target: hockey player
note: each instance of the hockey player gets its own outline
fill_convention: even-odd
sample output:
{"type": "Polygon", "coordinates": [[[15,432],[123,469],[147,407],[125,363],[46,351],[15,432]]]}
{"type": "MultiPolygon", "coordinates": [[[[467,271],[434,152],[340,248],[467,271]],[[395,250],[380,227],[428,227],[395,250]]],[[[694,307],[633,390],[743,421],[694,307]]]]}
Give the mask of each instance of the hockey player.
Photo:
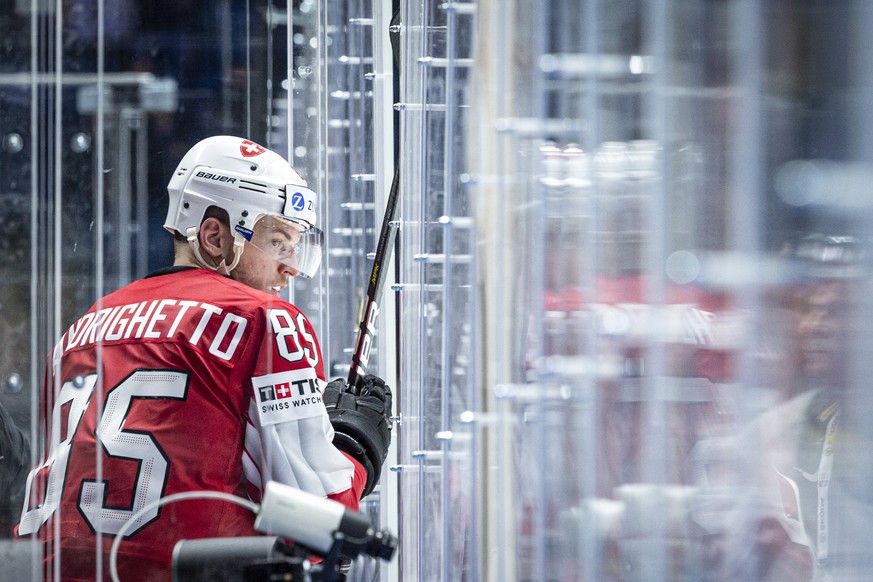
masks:
{"type": "Polygon", "coordinates": [[[46,460],[30,473],[18,535],[38,535],[45,541],[45,565],[53,580],[109,579],[108,552],[118,531],[126,527],[117,560],[120,580],[169,580],[173,547],[179,539],[254,535],[252,513],[242,506],[218,499],[194,499],[163,505],[158,500],[180,492],[223,492],[258,502],[264,485],[272,480],[339,501],[351,509],[375,486],[390,442],[391,391],[377,376],[364,376],[353,397],[341,379],[326,386],[323,358],[313,328],[304,313],[278,295],[292,276],[312,277],[320,264],[322,235],[316,227],[317,196],[281,156],[249,140],[221,135],[200,141],[184,156],[169,183],[169,207],[165,227],[175,238],[175,263],[102,298],[64,333],[49,356],[43,405],[47,421],[46,460]]]}

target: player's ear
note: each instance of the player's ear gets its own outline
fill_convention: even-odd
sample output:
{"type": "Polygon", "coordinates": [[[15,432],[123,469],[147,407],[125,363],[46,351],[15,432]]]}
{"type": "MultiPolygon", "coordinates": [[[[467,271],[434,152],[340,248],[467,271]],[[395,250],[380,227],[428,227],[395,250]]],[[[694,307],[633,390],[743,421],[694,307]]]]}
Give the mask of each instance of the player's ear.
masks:
{"type": "Polygon", "coordinates": [[[201,249],[203,253],[211,257],[218,259],[224,258],[225,254],[225,249],[230,243],[227,242],[228,238],[225,234],[226,227],[216,218],[211,217],[205,219],[201,224],[198,234],[201,249]]]}

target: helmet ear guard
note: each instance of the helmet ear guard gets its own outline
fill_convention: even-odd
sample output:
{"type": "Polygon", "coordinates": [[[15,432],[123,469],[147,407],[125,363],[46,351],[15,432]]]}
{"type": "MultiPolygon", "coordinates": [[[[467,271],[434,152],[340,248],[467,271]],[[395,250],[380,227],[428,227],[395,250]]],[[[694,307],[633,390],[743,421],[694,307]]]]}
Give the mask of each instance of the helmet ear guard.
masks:
{"type": "MultiPolygon", "coordinates": [[[[211,269],[217,269],[202,259],[196,234],[208,208],[215,206],[227,211],[235,242],[233,263],[223,268],[228,272],[237,265],[246,241],[251,240],[255,222],[264,216],[274,216],[290,222],[303,234],[317,228],[317,194],[307,187],[305,180],[278,154],[248,140],[231,136],[215,136],[203,140],[191,148],[181,161],[168,185],[170,202],[164,227],[171,232],[182,234],[189,241],[200,264],[211,269]]],[[[317,254],[320,262],[321,237],[307,237],[307,245],[318,244],[317,254]]],[[[315,274],[311,259],[300,273],[310,277],[315,274]]]]}

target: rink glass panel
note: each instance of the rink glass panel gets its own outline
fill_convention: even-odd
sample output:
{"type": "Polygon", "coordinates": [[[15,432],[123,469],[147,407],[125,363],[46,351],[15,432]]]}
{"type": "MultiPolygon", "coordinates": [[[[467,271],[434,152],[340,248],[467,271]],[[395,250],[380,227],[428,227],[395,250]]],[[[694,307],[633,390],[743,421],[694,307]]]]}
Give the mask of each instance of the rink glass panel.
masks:
{"type": "Polygon", "coordinates": [[[869,502],[856,487],[869,476],[865,439],[869,437],[867,303],[861,299],[869,285],[869,95],[871,64],[861,41],[870,30],[871,10],[862,2],[564,1],[404,4],[404,173],[402,304],[404,390],[401,477],[402,570],[409,579],[570,580],[780,579],[813,576],[863,580],[871,565],[858,545],[869,502]],[[847,432],[828,432],[830,408],[807,400],[840,401],[847,432]],[[846,448],[829,470],[828,433],[846,448]],[[816,489],[831,492],[829,509],[816,501],[816,489]],[[797,414],[824,419],[804,426],[797,414]],[[474,22],[472,47],[463,22],[474,22]],[[452,375],[467,360],[463,382],[452,375]],[[831,528],[815,523],[826,512],[831,528]]]}
{"type": "MultiPolygon", "coordinates": [[[[354,339],[361,284],[368,278],[366,253],[374,249],[372,93],[365,85],[372,68],[372,36],[366,25],[347,26],[349,19],[367,20],[373,8],[367,3],[343,3],[223,0],[216,2],[60,2],[13,0],[0,7],[0,197],[5,225],[0,292],[0,331],[4,348],[0,360],[0,400],[33,443],[30,465],[43,456],[38,392],[48,351],[65,329],[103,295],[172,262],[172,237],[162,229],[167,207],[166,184],[183,154],[198,140],[214,134],[245,136],[284,155],[322,197],[319,220],[327,236],[325,261],[316,279],[296,282],[286,294],[306,312],[317,329],[331,376],[345,376],[354,339]],[[350,54],[361,56],[353,71],[344,60],[350,54]]],[[[4,559],[18,579],[39,579],[39,548],[23,540],[13,545],[11,530],[21,510],[20,496],[0,500],[4,559]]],[[[378,519],[377,493],[363,508],[378,519]]]]}

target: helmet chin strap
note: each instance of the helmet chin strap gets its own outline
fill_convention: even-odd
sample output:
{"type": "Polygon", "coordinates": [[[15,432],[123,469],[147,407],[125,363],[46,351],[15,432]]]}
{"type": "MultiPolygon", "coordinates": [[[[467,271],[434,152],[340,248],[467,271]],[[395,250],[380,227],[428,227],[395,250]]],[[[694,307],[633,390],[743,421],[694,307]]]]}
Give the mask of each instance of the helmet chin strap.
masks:
{"type": "Polygon", "coordinates": [[[244,248],[244,240],[241,235],[233,233],[234,244],[233,251],[234,257],[232,263],[228,266],[223,258],[217,266],[205,261],[201,253],[199,242],[197,234],[198,228],[193,226],[187,229],[187,240],[194,253],[196,259],[199,265],[210,270],[215,271],[223,275],[228,276],[233,269],[238,265],[244,248]]]}

